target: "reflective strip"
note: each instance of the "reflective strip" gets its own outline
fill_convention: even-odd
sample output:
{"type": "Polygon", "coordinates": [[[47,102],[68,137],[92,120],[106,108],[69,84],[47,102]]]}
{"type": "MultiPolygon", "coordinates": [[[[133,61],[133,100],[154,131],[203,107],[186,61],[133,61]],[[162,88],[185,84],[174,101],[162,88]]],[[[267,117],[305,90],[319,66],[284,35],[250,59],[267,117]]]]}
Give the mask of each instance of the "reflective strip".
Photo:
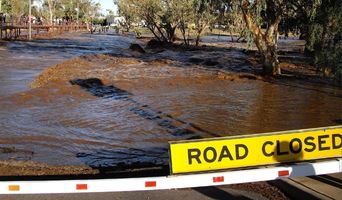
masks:
{"type": "Polygon", "coordinates": [[[20,185],[9,185],[8,188],[9,191],[20,191],[20,185]]]}
{"type": "Polygon", "coordinates": [[[289,170],[281,170],[283,171],[278,171],[278,176],[280,177],[289,176],[289,170]]]}
{"type": "Polygon", "coordinates": [[[220,182],[224,182],[224,176],[220,176],[218,177],[213,177],[213,182],[215,183],[220,182]]]}
{"type": "Polygon", "coordinates": [[[145,187],[156,187],[157,184],[156,181],[146,181],[145,183],[145,187]]]}
{"type": "Polygon", "coordinates": [[[88,189],[88,185],[86,184],[77,184],[76,186],[76,190],[87,190],[88,189]]]}

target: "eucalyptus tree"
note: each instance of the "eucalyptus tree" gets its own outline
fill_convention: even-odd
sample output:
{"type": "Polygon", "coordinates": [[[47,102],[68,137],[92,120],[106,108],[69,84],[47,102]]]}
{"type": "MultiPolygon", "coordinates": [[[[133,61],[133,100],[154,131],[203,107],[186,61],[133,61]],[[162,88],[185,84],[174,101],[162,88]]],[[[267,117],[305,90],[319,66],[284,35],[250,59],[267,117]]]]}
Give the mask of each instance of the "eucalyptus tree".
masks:
{"type": "Polygon", "coordinates": [[[185,45],[190,45],[190,24],[191,24],[194,17],[192,10],[193,9],[192,4],[192,0],[177,0],[179,1],[174,1],[174,10],[176,15],[178,15],[179,21],[178,27],[182,35],[182,38],[185,45]]]}
{"type": "Polygon", "coordinates": [[[208,27],[211,22],[215,20],[215,17],[214,12],[216,12],[217,11],[213,9],[211,0],[193,0],[193,9],[194,15],[193,22],[195,25],[194,29],[195,29],[196,34],[195,39],[195,43],[197,47],[199,44],[200,38],[205,29],[208,27]]]}
{"type": "MultiPolygon", "coordinates": [[[[18,22],[20,21],[21,16],[25,15],[28,16],[29,4],[28,0],[8,0],[8,9],[7,11],[8,13],[11,17],[13,21],[18,22]]],[[[33,0],[31,0],[31,3],[33,3],[33,0]]]]}
{"type": "Polygon", "coordinates": [[[48,21],[49,25],[52,25],[53,23],[54,18],[58,17],[57,14],[63,7],[62,6],[62,2],[59,0],[45,0],[42,2],[43,10],[46,11],[44,14],[44,16],[46,12],[47,17],[46,15],[46,18],[50,19],[48,21]]]}
{"type": "Polygon", "coordinates": [[[305,51],[306,55],[311,56],[318,71],[322,73],[325,76],[331,76],[340,81],[342,80],[342,49],[341,45],[342,33],[342,1],[338,0],[308,0],[304,1],[300,0],[287,0],[286,5],[287,9],[284,13],[283,20],[280,27],[281,32],[285,33],[290,32],[294,32],[300,34],[300,39],[305,40],[305,51]]]}
{"type": "Polygon", "coordinates": [[[135,7],[134,1],[130,0],[125,0],[127,1],[121,0],[114,0],[114,4],[117,5],[118,10],[118,14],[123,17],[124,17],[125,20],[121,21],[119,21],[120,25],[121,26],[125,28],[128,33],[132,28],[133,23],[138,21],[136,20],[138,19],[136,5],[135,7]]]}
{"type": "Polygon", "coordinates": [[[163,14],[163,8],[162,8],[159,0],[142,0],[140,1],[133,1],[138,15],[140,20],[144,21],[147,27],[155,37],[157,40],[162,41],[167,41],[167,39],[161,26],[161,21],[160,16],[164,15],[163,14]]]}
{"type": "Polygon", "coordinates": [[[167,42],[171,42],[174,40],[176,27],[178,26],[179,22],[177,15],[173,12],[172,8],[174,4],[173,0],[167,1],[169,0],[142,0],[138,1],[130,0],[116,0],[117,4],[121,6],[121,11],[119,6],[119,11],[125,18],[126,22],[130,22],[132,18],[135,22],[143,21],[146,25],[146,26],[151,32],[157,40],[167,42]]]}
{"type": "Polygon", "coordinates": [[[316,14],[318,9],[320,0],[287,0],[285,3],[286,9],[283,13],[283,18],[279,28],[280,32],[286,34],[287,36],[289,32],[294,32],[292,33],[300,34],[300,39],[304,39],[305,40],[307,38],[308,30],[310,22],[316,14]]]}
{"type": "Polygon", "coordinates": [[[235,2],[237,1],[231,0],[214,0],[212,1],[214,13],[216,17],[216,19],[212,22],[211,26],[217,27],[218,29],[229,32],[231,36],[231,41],[234,42],[234,37],[236,34],[240,36],[237,40],[238,42],[241,38],[245,37],[246,29],[245,23],[243,19],[241,10],[239,4],[235,2]]]}
{"type": "Polygon", "coordinates": [[[124,26],[128,31],[133,21],[137,22],[142,21],[146,24],[147,27],[158,41],[173,42],[175,38],[176,29],[178,28],[182,35],[185,44],[189,44],[189,28],[192,23],[195,34],[196,44],[198,46],[200,37],[203,32],[208,26],[213,19],[211,0],[141,0],[137,1],[131,0],[113,0],[117,6],[118,4],[119,14],[125,18],[124,26]]]}
{"type": "MultiPolygon", "coordinates": [[[[101,7],[100,3],[96,2],[93,0],[77,0],[80,2],[79,5],[79,16],[81,21],[86,23],[87,25],[88,26],[92,23],[92,21],[95,17],[99,17],[101,15],[100,11],[101,7]]],[[[89,29],[91,27],[86,27],[89,29]]]]}
{"type": "Polygon", "coordinates": [[[180,17],[178,9],[179,9],[179,6],[178,6],[180,2],[179,0],[162,0],[161,3],[161,5],[163,9],[163,14],[161,17],[161,26],[163,29],[168,42],[173,42],[175,39],[175,32],[180,23],[180,17]]]}
{"type": "Polygon", "coordinates": [[[324,76],[333,76],[342,86],[342,1],[338,0],[320,0],[317,4],[317,8],[315,13],[312,16],[309,23],[307,36],[306,39],[306,51],[314,57],[315,64],[318,70],[323,73],[324,76]]]}
{"type": "Polygon", "coordinates": [[[282,0],[240,0],[240,4],[242,11],[243,17],[247,27],[252,34],[254,42],[261,56],[261,61],[263,65],[263,70],[265,74],[270,75],[277,75],[281,74],[277,52],[277,46],[278,28],[281,21],[284,9],[284,1],[282,0]],[[262,28],[263,25],[265,29],[262,28]]]}
{"type": "Polygon", "coordinates": [[[162,0],[143,0],[136,4],[138,10],[138,14],[141,20],[145,22],[147,27],[159,41],[170,42],[174,41],[176,27],[179,25],[179,19],[173,9],[176,1],[170,0],[172,1],[162,0]]]}
{"type": "Polygon", "coordinates": [[[12,5],[11,7],[11,2],[7,0],[4,1],[4,0],[1,1],[1,0],[0,1],[1,7],[0,12],[6,13],[10,13],[11,9],[12,5]]]}
{"type": "Polygon", "coordinates": [[[52,25],[55,18],[63,18],[74,19],[72,20],[78,19],[84,22],[90,21],[90,18],[99,15],[100,5],[101,4],[97,3],[93,0],[71,0],[73,1],[67,0],[41,0],[42,6],[43,14],[48,20],[50,25],[52,25]]]}

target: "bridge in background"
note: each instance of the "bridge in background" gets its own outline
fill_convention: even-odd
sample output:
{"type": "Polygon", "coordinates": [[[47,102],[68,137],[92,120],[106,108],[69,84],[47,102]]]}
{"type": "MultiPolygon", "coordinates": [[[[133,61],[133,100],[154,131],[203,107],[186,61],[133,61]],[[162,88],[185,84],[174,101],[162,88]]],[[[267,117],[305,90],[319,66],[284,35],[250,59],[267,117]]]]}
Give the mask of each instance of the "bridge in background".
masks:
{"type": "MultiPolygon", "coordinates": [[[[61,34],[65,32],[70,32],[82,30],[88,30],[88,29],[87,25],[68,24],[68,25],[32,25],[31,30],[32,38],[40,36],[57,34],[61,34]]],[[[19,39],[24,40],[29,38],[29,25],[15,25],[8,23],[0,23],[0,40],[15,40],[19,39]]]]}

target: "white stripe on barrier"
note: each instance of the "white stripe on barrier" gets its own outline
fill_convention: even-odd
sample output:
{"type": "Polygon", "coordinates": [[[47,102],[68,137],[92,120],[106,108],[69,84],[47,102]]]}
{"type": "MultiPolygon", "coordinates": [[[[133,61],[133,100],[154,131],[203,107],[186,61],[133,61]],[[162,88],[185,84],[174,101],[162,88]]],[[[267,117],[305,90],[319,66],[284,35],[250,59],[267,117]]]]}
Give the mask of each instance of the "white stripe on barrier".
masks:
{"type": "Polygon", "coordinates": [[[317,175],[342,172],[342,158],[332,160],[315,162],[311,163],[302,163],[276,167],[268,167],[252,169],[248,169],[235,171],[208,173],[184,175],[155,177],[135,178],[105,179],[87,180],[76,180],[34,181],[0,181],[0,194],[33,194],[56,193],[68,193],[101,192],[135,191],[148,190],[174,189],[179,188],[187,188],[205,186],[212,186],[232,184],[252,182],[273,180],[285,177],[292,177],[317,175]]]}

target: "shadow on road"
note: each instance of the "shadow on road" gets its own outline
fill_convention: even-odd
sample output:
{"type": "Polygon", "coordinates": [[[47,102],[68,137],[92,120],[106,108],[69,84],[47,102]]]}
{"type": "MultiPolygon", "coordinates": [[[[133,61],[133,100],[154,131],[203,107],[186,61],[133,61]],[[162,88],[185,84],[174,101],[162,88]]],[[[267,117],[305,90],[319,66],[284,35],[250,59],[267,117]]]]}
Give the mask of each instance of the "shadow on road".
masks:
{"type": "Polygon", "coordinates": [[[319,176],[309,176],[309,178],[322,182],[322,183],[330,185],[340,189],[342,189],[342,183],[341,179],[339,179],[332,177],[328,175],[321,175],[319,176]]]}
{"type": "Polygon", "coordinates": [[[234,200],[247,200],[251,199],[240,195],[234,195],[228,192],[223,190],[216,187],[201,187],[197,188],[194,188],[192,189],[212,199],[221,200],[231,199],[234,200]]]}
{"type": "MultiPolygon", "coordinates": [[[[303,147],[299,144],[298,140],[292,140],[291,142],[285,141],[280,142],[274,149],[274,154],[273,159],[278,162],[285,167],[287,163],[294,165],[299,162],[303,161],[303,147]]],[[[279,179],[274,181],[269,181],[270,184],[278,188],[285,194],[292,199],[296,199],[300,200],[307,199],[314,199],[312,200],[319,199],[313,195],[294,186],[283,180],[279,179]]],[[[304,169],[300,168],[292,167],[292,170],[288,177],[292,177],[303,176],[303,174],[315,174],[315,170],[313,167],[304,169]]]]}

